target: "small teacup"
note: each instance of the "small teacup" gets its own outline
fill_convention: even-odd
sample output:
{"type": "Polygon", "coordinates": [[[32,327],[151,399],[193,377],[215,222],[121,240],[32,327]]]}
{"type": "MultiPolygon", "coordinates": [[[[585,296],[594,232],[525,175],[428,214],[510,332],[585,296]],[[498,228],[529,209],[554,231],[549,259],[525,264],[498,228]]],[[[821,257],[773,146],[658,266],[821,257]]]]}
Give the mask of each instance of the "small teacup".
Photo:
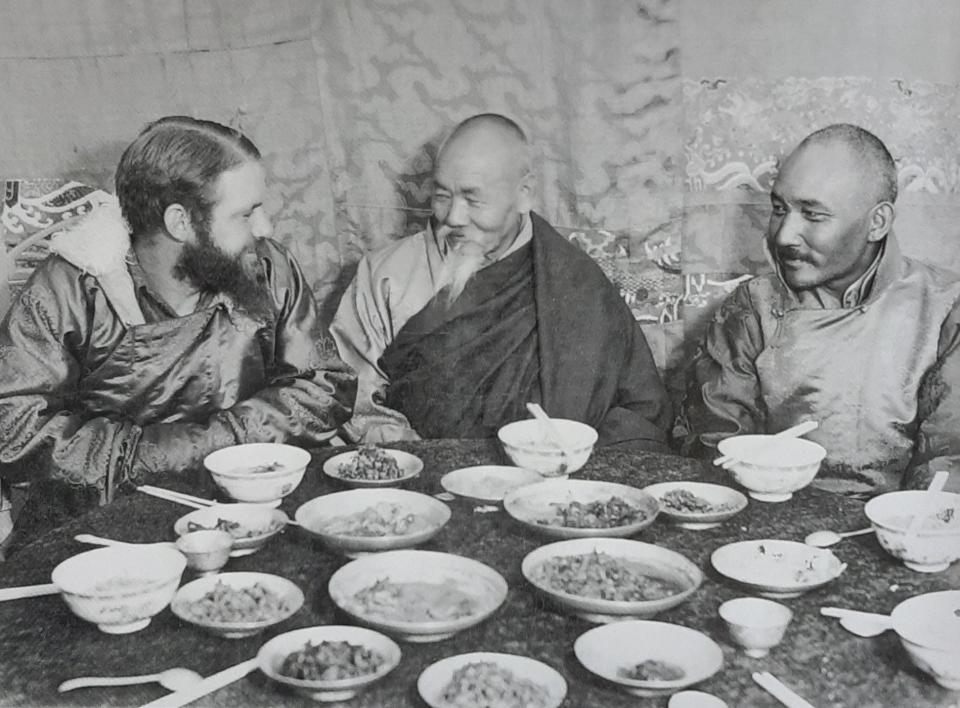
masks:
{"type": "Polygon", "coordinates": [[[203,576],[217,573],[226,563],[231,551],[233,539],[230,533],[220,530],[198,530],[180,536],[176,542],[177,549],[186,556],[188,566],[203,576]]]}
{"type": "Polygon", "coordinates": [[[755,658],[763,657],[768,654],[770,649],[780,643],[791,620],[793,613],[789,608],[775,601],[753,597],[741,597],[724,602],[719,609],[720,616],[727,624],[731,638],[744,649],[746,655],[755,658]]]}

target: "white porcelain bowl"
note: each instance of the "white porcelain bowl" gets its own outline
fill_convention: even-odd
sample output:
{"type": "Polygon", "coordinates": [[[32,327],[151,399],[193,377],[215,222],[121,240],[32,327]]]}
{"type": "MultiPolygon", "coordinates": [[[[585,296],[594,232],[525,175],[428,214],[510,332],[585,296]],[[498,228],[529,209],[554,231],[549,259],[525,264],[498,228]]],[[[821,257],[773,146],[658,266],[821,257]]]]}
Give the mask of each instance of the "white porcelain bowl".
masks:
{"type": "Polygon", "coordinates": [[[311,457],[309,452],[295,446],[273,443],[251,443],[224,448],[207,455],[204,460],[204,465],[217,485],[231,498],[241,502],[261,503],[279,500],[294,490],[301,481],[311,457]]]}
{"type": "Polygon", "coordinates": [[[654,522],[659,510],[656,499],[650,494],[631,486],[607,482],[583,480],[553,479],[522,487],[508,494],[504,501],[504,509],[513,518],[533,531],[547,537],[559,539],[601,537],[622,537],[634,535],[654,522]],[[613,497],[633,508],[636,514],[632,519],[614,526],[590,526],[562,525],[563,518],[557,515],[557,508],[567,508],[574,503],[584,506],[592,504],[608,504],[613,497]]]}
{"type": "Polygon", "coordinates": [[[738,460],[729,470],[734,480],[748,490],[749,495],[758,500],[770,502],[779,502],[788,500],[794,492],[809,485],[813,480],[827,451],[817,443],[800,438],[780,438],[769,435],[742,435],[725,438],[718,445],[718,450],[724,455],[730,456],[738,460]]]}
{"type": "Polygon", "coordinates": [[[507,455],[517,466],[535,471],[545,477],[563,477],[580,469],[588,461],[598,437],[597,431],[589,425],[573,420],[554,418],[553,423],[561,438],[562,448],[551,442],[543,422],[535,419],[520,420],[501,427],[497,433],[507,455]]]}
{"type": "Polygon", "coordinates": [[[382,448],[377,448],[379,454],[389,456],[395,460],[400,470],[400,476],[391,478],[375,479],[355,478],[344,475],[341,466],[351,467],[358,456],[358,450],[350,451],[338,454],[326,460],[323,465],[323,470],[326,475],[350,487],[384,487],[397,486],[419,476],[423,468],[423,461],[415,455],[401,450],[382,448]]]}
{"type": "Polygon", "coordinates": [[[482,621],[495,612],[505,602],[508,587],[505,579],[493,569],[475,560],[452,554],[419,550],[396,550],[366,556],[350,562],[336,571],[329,580],[328,589],[331,599],[338,607],[361,623],[409,642],[432,642],[447,638],[482,621]],[[452,598],[455,592],[472,600],[472,611],[464,615],[413,620],[401,615],[372,609],[357,600],[358,593],[384,582],[407,587],[412,595],[424,596],[425,588],[436,594],[438,602],[452,598]]]}
{"type": "Polygon", "coordinates": [[[766,656],[772,648],[780,643],[793,616],[792,610],[781,604],[772,600],[754,597],[743,597],[725,601],[719,608],[719,614],[726,624],[733,641],[743,648],[746,655],[755,658],[766,656]]]}
{"type": "Polygon", "coordinates": [[[143,544],[134,546],[114,546],[96,549],[78,554],[61,562],[52,570],[51,581],[58,587],[65,602],[73,613],[82,619],[96,624],[101,631],[113,634],[134,632],[147,626],[153,617],[169,604],[176,591],[187,562],[180,552],[170,547],[143,544]]]}
{"type": "Polygon", "coordinates": [[[535,471],[514,466],[496,465],[481,465],[454,470],[441,477],[440,483],[444,490],[459,497],[481,503],[501,503],[507,494],[523,486],[543,481],[543,477],[535,471]]]}
{"type": "MultiPolygon", "coordinates": [[[[537,691],[544,701],[540,704],[546,708],[559,708],[568,691],[566,681],[560,673],[544,663],[528,657],[504,653],[484,652],[474,652],[444,658],[428,666],[420,675],[417,684],[419,695],[430,708],[445,708],[450,705],[442,696],[457,672],[471,665],[495,664],[496,670],[505,672],[524,682],[529,682],[537,686],[526,689],[537,691]]],[[[471,681],[461,681],[465,691],[474,691],[475,695],[463,695],[458,705],[463,705],[464,701],[472,699],[479,708],[481,697],[490,698],[481,687],[471,686],[471,681]]]]}
{"type": "Polygon", "coordinates": [[[193,511],[179,518],[174,525],[174,529],[179,537],[196,530],[215,529],[228,531],[234,539],[230,557],[237,557],[251,554],[257,551],[272,537],[284,530],[289,520],[284,512],[264,504],[240,503],[219,504],[193,511]]]}
{"type": "Polygon", "coordinates": [[[838,577],[847,568],[831,551],[792,541],[769,539],[762,539],[731,543],[716,549],[711,556],[711,562],[719,573],[753,590],[764,597],[775,598],[791,598],[820,587],[838,577]]]}
{"type": "Polygon", "coordinates": [[[701,530],[717,527],[746,508],[748,501],[745,495],[730,487],[716,484],[687,481],[659,483],[647,486],[642,490],[656,497],[659,504],[661,515],[681,527],[693,530],[701,530]],[[682,501],[692,499],[694,503],[705,508],[676,506],[678,499],[682,501]]]}
{"type": "MultiPolygon", "coordinates": [[[[433,538],[451,518],[451,510],[446,504],[426,494],[395,488],[356,489],[328,494],[313,499],[300,506],[295,513],[295,521],[308,533],[319,539],[330,548],[351,557],[377,552],[417,546],[433,538]],[[404,533],[386,533],[371,535],[357,532],[363,517],[373,520],[412,517],[404,533]]],[[[381,530],[378,523],[365,523],[367,530],[381,530]]]]}
{"type": "MultiPolygon", "coordinates": [[[[199,578],[185,585],[177,591],[171,604],[172,612],[186,622],[199,626],[213,634],[227,638],[241,638],[254,635],[289,618],[301,608],[304,602],[304,595],[296,585],[287,579],[271,574],[255,572],[229,572],[199,578]],[[228,592],[238,593],[258,586],[267,590],[282,601],[284,607],[267,618],[226,620],[213,617],[199,616],[190,610],[221,583],[229,588],[228,592]]],[[[245,607],[245,603],[225,599],[223,604],[238,609],[245,607]]]]}
{"type": "Polygon", "coordinates": [[[189,567],[203,575],[213,574],[221,569],[226,563],[232,550],[233,538],[228,532],[217,530],[201,530],[187,533],[179,537],[176,543],[176,547],[186,558],[189,567]]]}
{"type": "Polygon", "coordinates": [[[912,662],[919,668],[931,676],[939,685],[951,690],[960,690],[960,589],[922,594],[908,599],[896,606],[891,614],[893,627],[912,662]]]}
{"type": "Polygon", "coordinates": [[[303,628],[284,633],[271,639],[260,648],[257,655],[258,664],[261,671],[276,682],[290,687],[301,694],[321,702],[347,701],[353,698],[358,692],[387,675],[399,664],[401,657],[400,647],[392,640],[383,634],[366,628],[340,625],[328,625],[303,628]],[[345,642],[378,654],[384,660],[375,671],[357,676],[339,679],[299,679],[280,673],[287,657],[305,648],[308,642],[315,647],[323,642],[345,642]]]}
{"type": "Polygon", "coordinates": [[[938,572],[944,570],[960,557],[960,495],[947,492],[931,492],[920,490],[911,490],[886,493],[873,498],[865,505],[864,512],[871,522],[880,545],[889,553],[903,562],[908,568],[920,572],[938,572]],[[909,539],[906,532],[912,520],[918,514],[923,514],[925,518],[909,539]]]}
{"type": "Polygon", "coordinates": [[[723,664],[723,651],[713,640],[701,632],[675,624],[654,621],[634,620],[614,623],[590,629],[578,637],[574,644],[574,653],[582,665],[590,671],[633,695],[642,696],[657,696],[670,694],[708,678],[720,670],[723,664]],[[647,662],[655,662],[682,671],[682,675],[675,679],[630,678],[621,674],[647,662]]]}
{"type": "MultiPolygon", "coordinates": [[[[589,621],[603,623],[633,618],[649,617],[680,604],[696,591],[703,581],[703,574],[695,564],[680,554],[657,545],[621,538],[585,538],[560,541],[542,546],[527,554],[521,563],[521,570],[527,581],[565,610],[589,621]],[[575,594],[547,583],[541,576],[540,569],[550,559],[584,555],[601,554],[613,559],[625,561],[645,576],[668,582],[676,587],[676,592],[652,599],[616,600],[575,594]]],[[[610,584],[622,586],[621,582],[612,580],[610,584]]]]}

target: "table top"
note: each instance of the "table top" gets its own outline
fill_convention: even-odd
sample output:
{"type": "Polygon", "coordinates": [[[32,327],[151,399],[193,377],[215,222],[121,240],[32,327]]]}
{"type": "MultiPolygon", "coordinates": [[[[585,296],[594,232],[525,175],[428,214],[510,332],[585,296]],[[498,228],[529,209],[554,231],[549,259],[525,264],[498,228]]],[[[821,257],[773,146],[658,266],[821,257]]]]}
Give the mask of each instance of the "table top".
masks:
{"type": "MultiPolygon", "coordinates": [[[[960,587],[960,563],[939,574],[913,573],[883,551],[872,534],[848,539],[831,549],[848,567],[840,578],[799,598],[782,600],[795,614],[784,641],[765,658],[751,659],[733,646],[716,611],[722,601],[751,593],[714,572],[708,558],[717,547],[738,540],[773,538],[799,540],[815,529],[850,530],[867,525],[862,502],[807,487],[785,503],[750,502],[748,508],[719,527],[705,530],[685,530],[660,519],[634,537],[680,552],[704,570],[705,582],[686,602],[654,618],[704,631],[722,646],[724,669],[694,688],[717,695],[731,706],[780,706],[751,680],[752,672],[768,670],[816,706],[956,706],[960,695],[943,689],[911,664],[892,631],[867,640],[845,632],[836,620],[819,616],[819,608],[826,605],[886,613],[902,600],[917,594],[960,587]]],[[[253,555],[231,560],[224,570],[253,570],[278,574],[295,582],[305,592],[306,604],[295,616],[257,636],[241,639],[222,639],[182,622],[166,608],[145,629],[128,635],[108,635],[73,615],[57,595],[0,603],[0,704],[34,706],[75,705],[139,705],[167,694],[159,685],[79,689],[62,695],[56,692],[60,681],[88,675],[117,676],[152,673],[176,666],[189,667],[206,676],[255,656],[259,647],[272,636],[299,627],[350,622],[330,601],[326,585],[333,572],[350,560],[329,551],[292,526],[253,555]]],[[[474,651],[508,652],[542,660],[565,676],[569,689],[564,707],[664,706],[666,698],[636,698],[585,671],[573,654],[574,639],[595,625],[563,612],[543,599],[524,579],[519,568],[524,555],[549,540],[534,536],[504,513],[460,499],[449,502],[454,515],[441,532],[422,548],[454,553],[479,560],[500,572],[510,585],[506,602],[490,619],[447,640],[428,644],[400,643],[404,655],[398,669],[344,705],[359,707],[425,706],[416,693],[416,679],[424,668],[443,657],[474,651]]],[[[0,587],[48,583],[55,564],[90,547],[72,540],[81,531],[126,541],[173,540],[173,522],[189,510],[183,506],[135,493],[89,513],[37,539],[0,566],[0,587]]],[[[722,473],[698,461],[666,455],[598,449],[575,478],[615,481],[641,487],[655,482],[680,480],[723,481],[722,473]]],[[[452,470],[479,464],[507,464],[494,440],[439,440],[397,444],[423,458],[424,472],[405,487],[431,494],[441,492],[439,477],[452,470]]],[[[317,705],[308,699],[288,692],[258,671],[198,701],[196,705],[317,705]]],[[[316,496],[343,488],[320,472],[323,461],[344,448],[316,450],[303,482],[281,505],[291,517],[299,505],[316,496]]],[[[166,485],[197,494],[213,495],[207,481],[194,486],[182,483],[166,485]]]]}

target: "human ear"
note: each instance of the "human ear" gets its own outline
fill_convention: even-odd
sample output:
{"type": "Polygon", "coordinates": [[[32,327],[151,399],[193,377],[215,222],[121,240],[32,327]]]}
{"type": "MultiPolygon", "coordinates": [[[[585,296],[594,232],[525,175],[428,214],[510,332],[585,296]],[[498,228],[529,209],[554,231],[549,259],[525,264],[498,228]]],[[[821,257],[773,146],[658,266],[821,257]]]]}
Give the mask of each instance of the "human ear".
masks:
{"type": "Polygon", "coordinates": [[[164,212],[164,223],[166,231],[174,240],[182,243],[192,238],[194,232],[188,211],[179,203],[174,203],[167,206],[164,212]]]}
{"type": "Polygon", "coordinates": [[[878,242],[887,236],[891,230],[895,215],[895,210],[893,204],[885,201],[875,206],[871,211],[868,241],[873,242],[878,242]]]}
{"type": "Polygon", "coordinates": [[[521,179],[518,188],[518,211],[521,213],[527,213],[532,210],[533,204],[534,182],[534,177],[533,173],[528,171],[521,179]]]}

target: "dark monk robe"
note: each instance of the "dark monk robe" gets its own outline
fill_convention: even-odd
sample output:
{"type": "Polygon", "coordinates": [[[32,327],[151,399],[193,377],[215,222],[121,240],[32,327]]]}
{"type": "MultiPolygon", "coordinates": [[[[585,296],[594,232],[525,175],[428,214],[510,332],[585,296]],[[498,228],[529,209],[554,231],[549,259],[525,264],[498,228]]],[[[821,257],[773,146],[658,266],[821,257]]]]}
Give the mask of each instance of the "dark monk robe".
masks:
{"type": "Polygon", "coordinates": [[[588,256],[555,232],[546,222],[533,214],[533,241],[475,274],[458,300],[448,307],[443,290],[405,324],[378,361],[389,382],[385,404],[406,416],[414,430],[424,438],[454,437],[469,438],[494,436],[501,425],[527,416],[525,402],[540,402],[552,416],[583,421],[598,429],[601,444],[628,442],[642,449],[665,449],[665,433],[670,417],[670,406],[643,334],[614,286],[588,256]]]}

